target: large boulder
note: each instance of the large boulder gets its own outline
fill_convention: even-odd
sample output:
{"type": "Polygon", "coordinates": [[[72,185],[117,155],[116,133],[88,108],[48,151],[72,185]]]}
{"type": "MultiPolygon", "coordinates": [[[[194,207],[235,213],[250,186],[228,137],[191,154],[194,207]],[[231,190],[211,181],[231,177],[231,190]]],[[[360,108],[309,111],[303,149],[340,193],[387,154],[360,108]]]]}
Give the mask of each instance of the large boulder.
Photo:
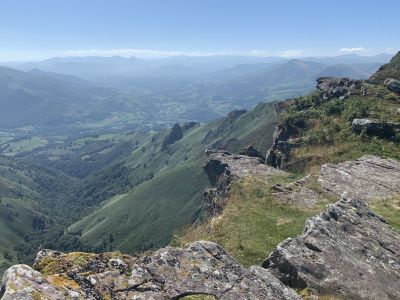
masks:
{"type": "Polygon", "coordinates": [[[364,133],[371,136],[375,136],[392,140],[396,141],[399,139],[398,135],[400,132],[400,123],[389,122],[381,121],[374,119],[354,119],[352,122],[352,131],[357,134],[364,133]]]}
{"type": "Polygon", "coordinates": [[[76,300],[84,298],[81,288],[72,280],[67,277],[59,275],[60,276],[52,276],[52,278],[47,279],[39,272],[26,265],[19,264],[21,265],[15,265],[11,267],[4,273],[2,283],[1,282],[0,294],[1,300],[33,300],[40,299],[55,300],[64,299],[76,300]],[[54,278],[59,284],[54,285],[49,282],[54,278]]]}
{"type": "Polygon", "coordinates": [[[400,94],[400,81],[392,78],[388,78],[384,81],[384,85],[390,90],[398,94],[400,94]]]}
{"type": "Polygon", "coordinates": [[[390,159],[385,159],[371,155],[365,155],[358,159],[337,164],[326,164],[322,166],[318,181],[322,188],[336,195],[340,196],[345,193],[360,197],[363,199],[368,200],[379,198],[388,198],[398,194],[400,191],[400,162],[390,159]]]}
{"type": "Polygon", "coordinates": [[[265,268],[282,281],[285,285],[298,289],[308,290],[308,293],[315,293],[321,295],[328,295],[346,299],[400,299],[400,236],[379,216],[369,210],[365,203],[355,198],[343,199],[333,205],[329,205],[325,212],[307,221],[304,234],[294,239],[288,239],[279,245],[263,264],[265,268]]]}
{"type": "Polygon", "coordinates": [[[2,300],[21,299],[152,299],[183,299],[187,296],[198,295],[204,297],[195,299],[300,299],[295,292],[286,287],[266,270],[260,267],[244,268],[233,259],[226,251],[215,243],[201,241],[190,244],[187,248],[179,248],[167,247],[137,258],[115,253],[94,254],[82,253],[75,253],[47,256],[41,253],[35,264],[36,271],[27,266],[14,266],[6,272],[2,286],[4,294],[2,300]],[[12,274],[18,274],[18,279],[12,274]]]}
{"type": "Polygon", "coordinates": [[[354,119],[352,122],[352,131],[359,134],[363,132],[374,133],[378,133],[380,129],[381,122],[379,120],[375,119],[354,119]]]}

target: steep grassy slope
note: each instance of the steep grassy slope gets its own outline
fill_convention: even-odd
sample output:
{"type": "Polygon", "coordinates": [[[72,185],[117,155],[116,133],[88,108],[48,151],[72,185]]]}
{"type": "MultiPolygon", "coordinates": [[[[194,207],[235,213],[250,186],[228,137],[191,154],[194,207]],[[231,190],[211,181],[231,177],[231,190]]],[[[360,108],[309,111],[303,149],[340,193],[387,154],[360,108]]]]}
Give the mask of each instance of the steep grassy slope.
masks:
{"type": "Polygon", "coordinates": [[[318,93],[289,102],[286,110],[280,117],[278,121],[292,131],[290,138],[297,140],[299,146],[291,151],[290,161],[310,160],[302,171],[315,170],[323,163],[330,162],[337,162],[357,158],[365,154],[372,154],[385,157],[400,159],[399,145],[397,141],[372,136],[365,134],[360,135],[352,132],[352,120],[358,118],[377,119],[388,122],[400,122],[400,116],[397,112],[400,102],[399,96],[391,92],[383,86],[365,83],[364,87],[368,90],[368,96],[359,96],[355,95],[345,99],[334,98],[327,102],[320,102],[318,93]]]}
{"type": "Polygon", "coordinates": [[[400,80],[400,52],[398,52],[391,60],[389,63],[382,66],[379,69],[371,78],[371,81],[375,83],[383,83],[383,81],[387,78],[393,78],[399,80],[400,80]]]}
{"type": "Polygon", "coordinates": [[[27,243],[34,237],[41,234],[45,230],[45,226],[50,227],[50,219],[45,210],[43,205],[40,201],[41,193],[35,181],[38,171],[26,165],[17,163],[11,159],[0,157],[0,273],[6,269],[9,265],[18,261],[17,259],[22,257],[20,253],[16,250],[16,246],[25,247],[29,247],[27,243]]]}
{"type": "MultiPolygon", "coordinates": [[[[352,131],[352,121],[356,118],[378,119],[387,122],[400,122],[398,110],[400,106],[400,96],[395,94],[379,83],[377,85],[364,82],[363,87],[367,92],[367,96],[356,92],[346,98],[323,99],[321,91],[316,91],[306,96],[283,102],[280,107],[284,109],[279,114],[277,123],[289,133],[287,139],[293,146],[290,152],[289,159],[285,167],[290,174],[283,176],[265,179],[257,178],[246,178],[234,184],[230,190],[228,203],[222,214],[201,224],[193,224],[175,236],[173,244],[182,245],[195,240],[210,240],[219,243],[245,265],[257,264],[262,260],[281,242],[288,237],[294,237],[302,233],[306,218],[323,210],[326,204],[337,199],[322,190],[316,181],[322,164],[355,159],[367,154],[393,158],[400,161],[400,138],[391,136],[386,137],[372,136],[365,132],[358,134],[352,131]],[[311,173],[315,175],[309,187],[324,200],[314,205],[304,206],[296,200],[291,203],[284,203],[276,195],[277,190],[272,187],[277,183],[284,184],[311,173]]],[[[400,207],[399,196],[389,199],[372,200],[367,204],[376,212],[382,216],[400,233],[400,207]]]]}
{"type": "MultiPolygon", "coordinates": [[[[205,149],[216,147],[233,151],[239,151],[245,144],[253,144],[262,151],[266,151],[272,140],[272,134],[274,126],[273,104],[260,104],[253,110],[249,112],[233,112],[225,118],[206,125],[193,125],[184,130],[183,138],[170,145],[165,151],[161,150],[162,143],[167,133],[161,133],[147,141],[120,165],[129,180],[138,183],[132,189],[121,189],[120,196],[110,198],[86,217],[69,228],[69,232],[82,234],[82,240],[93,245],[104,245],[128,252],[159,246],[169,242],[173,233],[185,225],[194,222],[201,214],[203,189],[209,185],[208,178],[201,168],[205,158],[205,149]]],[[[95,202],[89,205],[96,208],[95,202]]],[[[99,199],[89,199],[93,202],[99,199]]]]}

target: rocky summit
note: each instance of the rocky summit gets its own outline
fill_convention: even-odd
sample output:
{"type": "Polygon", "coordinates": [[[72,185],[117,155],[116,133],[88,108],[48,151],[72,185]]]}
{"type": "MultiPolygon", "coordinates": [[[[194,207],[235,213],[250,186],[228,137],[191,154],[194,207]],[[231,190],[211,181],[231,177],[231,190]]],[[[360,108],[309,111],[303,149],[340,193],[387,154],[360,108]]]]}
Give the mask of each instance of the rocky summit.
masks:
{"type": "Polygon", "coordinates": [[[311,294],[315,291],[320,295],[333,295],[347,299],[400,299],[400,237],[382,218],[371,211],[364,202],[355,198],[344,198],[335,204],[329,206],[325,212],[307,221],[304,234],[298,238],[284,240],[262,265],[289,287],[300,289],[308,289],[311,294]]]}
{"type": "Polygon", "coordinates": [[[200,241],[190,244],[186,249],[168,247],[137,258],[117,253],[90,254],[86,253],[74,253],[66,254],[59,252],[45,250],[39,253],[33,269],[26,265],[16,265],[12,267],[5,273],[1,287],[2,300],[31,299],[47,299],[51,300],[66,299],[214,299],[300,299],[295,292],[286,287],[266,270],[260,267],[245,268],[238,264],[226,251],[216,244],[209,242],[200,241]]]}

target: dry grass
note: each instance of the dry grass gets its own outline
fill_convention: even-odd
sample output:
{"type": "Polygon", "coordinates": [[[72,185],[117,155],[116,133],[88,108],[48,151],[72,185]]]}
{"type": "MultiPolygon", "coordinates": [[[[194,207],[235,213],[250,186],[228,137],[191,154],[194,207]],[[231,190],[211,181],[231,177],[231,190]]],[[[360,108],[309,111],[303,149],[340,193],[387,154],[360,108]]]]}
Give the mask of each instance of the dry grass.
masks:
{"type": "Polygon", "coordinates": [[[261,180],[253,177],[244,179],[232,186],[230,195],[227,206],[221,215],[199,226],[191,226],[185,230],[183,234],[175,240],[175,245],[183,246],[187,243],[199,240],[209,240],[217,243],[221,245],[237,259],[241,263],[247,266],[261,263],[278,244],[289,237],[295,237],[302,233],[304,229],[304,225],[307,218],[316,214],[323,210],[324,205],[317,205],[313,208],[291,205],[282,202],[275,198],[271,190],[271,186],[278,180],[282,183],[285,179],[281,178],[270,181],[261,180]]]}

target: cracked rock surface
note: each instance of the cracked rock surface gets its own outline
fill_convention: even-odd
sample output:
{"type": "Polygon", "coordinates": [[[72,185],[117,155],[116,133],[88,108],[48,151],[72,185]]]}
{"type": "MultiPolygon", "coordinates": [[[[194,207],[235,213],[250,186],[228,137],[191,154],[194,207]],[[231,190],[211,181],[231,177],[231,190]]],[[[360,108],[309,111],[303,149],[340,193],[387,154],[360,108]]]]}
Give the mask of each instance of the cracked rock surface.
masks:
{"type": "Polygon", "coordinates": [[[341,296],[345,299],[400,299],[400,236],[379,216],[369,210],[365,203],[355,198],[343,199],[333,205],[329,205],[325,212],[308,220],[305,227],[305,233],[297,238],[284,240],[262,265],[285,284],[293,288],[302,289],[308,288],[320,294],[341,296]]]}
{"type": "Polygon", "coordinates": [[[340,196],[344,193],[360,197],[361,199],[368,200],[379,198],[386,198],[391,197],[399,193],[400,189],[400,163],[391,159],[385,159],[371,155],[365,155],[358,159],[337,164],[326,164],[321,168],[320,175],[318,180],[323,189],[340,196]]]}
{"type": "Polygon", "coordinates": [[[25,265],[15,265],[6,272],[2,284],[2,300],[21,299],[172,299],[182,299],[186,296],[193,295],[208,295],[216,299],[300,299],[295,292],[286,287],[266,270],[260,267],[245,268],[240,265],[221,247],[211,242],[200,241],[189,244],[187,248],[178,248],[168,247],[158,250],[151,254],[136,258],[116,253],[90,254],[86,253],[74,253],[66,254],[47,250],[40,252],[34,266],[35,270],[25,265]]]}

